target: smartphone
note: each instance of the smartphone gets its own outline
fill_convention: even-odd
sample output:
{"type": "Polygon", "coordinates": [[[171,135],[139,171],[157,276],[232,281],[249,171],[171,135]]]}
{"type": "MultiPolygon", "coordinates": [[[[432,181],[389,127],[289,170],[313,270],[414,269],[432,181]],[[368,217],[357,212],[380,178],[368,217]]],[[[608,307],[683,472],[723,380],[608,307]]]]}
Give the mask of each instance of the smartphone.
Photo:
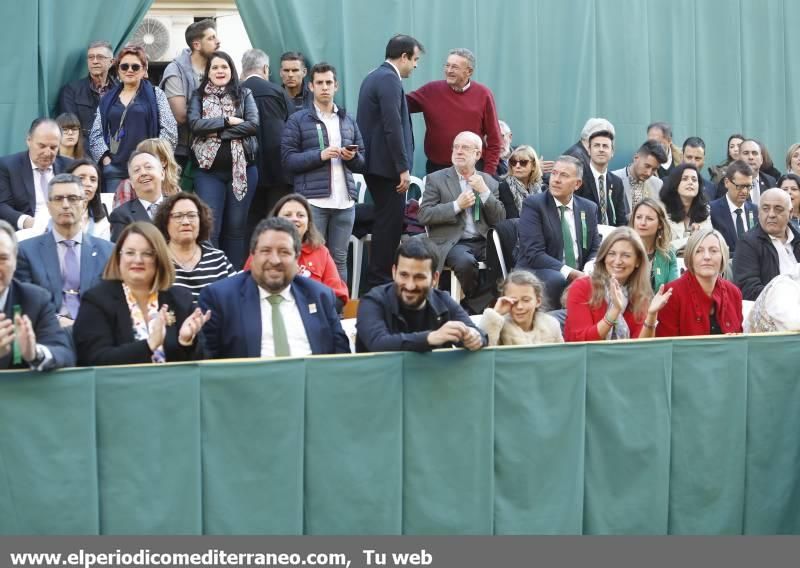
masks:
{"type": "Polygon", "coordinates": [[[345,148],[350,151],[357,152],[359,148],[358,145],[353,144],[345,146],[347,147],[345,148]]]}

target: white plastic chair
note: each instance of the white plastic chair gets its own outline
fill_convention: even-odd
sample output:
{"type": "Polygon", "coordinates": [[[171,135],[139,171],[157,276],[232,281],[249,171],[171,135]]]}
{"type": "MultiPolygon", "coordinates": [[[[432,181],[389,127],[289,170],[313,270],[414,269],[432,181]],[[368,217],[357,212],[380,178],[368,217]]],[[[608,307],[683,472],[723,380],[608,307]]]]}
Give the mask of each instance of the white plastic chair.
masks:
{"type": "Polygon", "coordinates": [[[100,196],[102,204],[105,206],[107,213],[111,213],[113,207],[114,193],[101,193],[100,196]]]}
{"type": "Polygon", "coordinates": [[[607,237],[610,233],[614,231],[617,227],[609,225],[599,224],[597,227],[601,237],[601,241],[607,237]]]}
{"type": "MultiPolygon", "coordinates": [[[[358,299],[361,279],[361,270],[365,244],[366,242],[370,242],[372,235],[368,234],[360,239],[351,234],[349,238],[349,243],[352,247],[353,252],[352,255],[353,264],[352,269],[352,284],[350,297],[353,299],[358,299]]],[[[358,190],[358,203],[364,203],[367,189],[367,185],[363,174],[352,174],[358,190]]]]}

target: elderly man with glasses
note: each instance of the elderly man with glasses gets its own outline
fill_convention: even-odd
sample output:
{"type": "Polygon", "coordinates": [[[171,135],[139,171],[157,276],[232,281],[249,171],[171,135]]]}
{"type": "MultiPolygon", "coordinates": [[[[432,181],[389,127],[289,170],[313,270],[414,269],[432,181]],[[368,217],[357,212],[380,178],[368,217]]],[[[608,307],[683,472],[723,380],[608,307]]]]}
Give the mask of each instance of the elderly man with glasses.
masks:
{"type": "Polygon", "coordinates": [[[481,313],[491,298],[488,290],[480,285],[478,262],[485,259],[487,233],[489,229],[506,217],[504,206],[499,200],[498,183],[488,174],[476,171],[476,165],[482,153],[482,138],[475,133],[466,131],[458,134],[452,144],[452,167],[427,175],[425,190],[418,214],[418,221],[426,226],[430,238],[437,250],[439,261],[436,271],[442,272],[442,265],[452,268],[462,287],[465,295],[463,307],[473,313],[481,313]]]}
{"type": "Polygon", "coordinates": [[[81,294],[101,281],[102,273],[113,248],[110,243],[83,232],[82,217],[86,204],[81,179],[73,174],[57,174],[48,184],[48,208],[51,218],[51,232],[20,242],[19,246],[16,277],[21,281],[36,284],[49,291],[61,327],[71,327],[80,307],[81,294]]]}
{"type": "Polygon", "coordinates": [[[101,98],[116,82],[115,78],[108,73],[114,61],[111,44],[106,41],[95,41],[90,43],[87,52],[87,58],[88,76],[82,78],[63,86],[60,93],[58,103],[58,114],[67,113],[75,114],[79,119],[84,140],[88,140],[89,134],[94,120],[97,107],[101,98]]]}

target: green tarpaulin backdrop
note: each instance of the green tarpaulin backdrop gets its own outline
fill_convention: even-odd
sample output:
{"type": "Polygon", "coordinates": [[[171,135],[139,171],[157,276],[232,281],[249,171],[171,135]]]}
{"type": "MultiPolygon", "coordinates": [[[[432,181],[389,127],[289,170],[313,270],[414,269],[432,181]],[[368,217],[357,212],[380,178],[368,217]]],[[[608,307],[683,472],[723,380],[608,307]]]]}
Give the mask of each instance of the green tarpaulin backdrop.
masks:
{"type": "MultiPolygon", "coordinates": [[[[645,125],[654,120],[672,121],[678,145],[689,135],[701,135],[708,144],[709,163],[723,159],[728,134],[738,131],[763,139],[781,170],[788,145],[799,140],[800,113],[797,109],[800,61],[796,54],[794,24],[800,20],[800,3],[791,0],[546,0],[512,0],[236,0],[252,43],[271,55],[273,79],[277,81],[278,57],[286,50],[303,50],[311,62],[326,59],[338,68],[341,87],[339,101],[355,114],[358,90],[363,77],[383,60],[386,40],[399,31],[416,36],[428,50],[406,87],[408,91],[430,80],[442,78],[445,55],[451,47],[467,47],[475,52],[478,62],[474,77],[494,91],[501,116],[513,127],[515,144],[531,143],[547,158],[552,158],[574,142],[584,122],[590,116],[606,116],[616,125],[618,141],[616,165],[622,165],[645,136],[645,125]]],[[[152,0],[113,1],[101,0],[36,0],[3,3],[0,10],[5,26],[0,42],[6,54],[0,66],[6,88],[0,98],[0,155],[24,148],[24,133],[33,118],[53,110],[59,86],[84,74],[83,58],[88,41],[102,37],[119,46],[145,13],[152,0]]],[[[422,119],[416,116],[417,174],[424,172],[422,119]]]]}
{"type": "Polygon", "coordinates": [[[789,336],[586,344],[513,349],[404,354],[74,370],[50,374],[10,373],[0,374],[0,533],[139,534],[752,534],[800,532],[800,378],[795,357],[798,336],[789,336]]]}

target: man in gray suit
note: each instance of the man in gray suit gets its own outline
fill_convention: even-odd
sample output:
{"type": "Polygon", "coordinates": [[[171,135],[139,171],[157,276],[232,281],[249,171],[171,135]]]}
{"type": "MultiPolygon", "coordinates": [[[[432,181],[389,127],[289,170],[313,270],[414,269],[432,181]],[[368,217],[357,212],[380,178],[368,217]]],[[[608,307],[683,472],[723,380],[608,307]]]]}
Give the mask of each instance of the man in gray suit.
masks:
{"type": "Polygon", "coordinates": [[[489,299],[488,295],[480,293],[478,262],[485,259],[487,233],[492,226],[505,219],[505,209],[499,200],[498,184],[490,175],[476,171],[475,165],[482,155],[482,139],[476,133],[465,131],[457,134],[452,147],[452,167],[427,175],[424,193],[418,215],[419,222],[426,226],[430,239],[438,250],[439,262],[437,270],[441,271],[443,265],[453,269],[464,291],[466,308],[479,314],[489,299]]]}
{"type": "Polygon", "coordinates": [[[99,282],[113,247],[110,243],[82,232],[81,220],[86,204],[80,178],[71,174],[57,174],[48,185],[48,207],[52,220],[52,231],[19,243],[16,278],[21,281],[36,284],[49,291],[60,323],[64,328],[72,325],[80,305],[80,295],[99,282]]]}

